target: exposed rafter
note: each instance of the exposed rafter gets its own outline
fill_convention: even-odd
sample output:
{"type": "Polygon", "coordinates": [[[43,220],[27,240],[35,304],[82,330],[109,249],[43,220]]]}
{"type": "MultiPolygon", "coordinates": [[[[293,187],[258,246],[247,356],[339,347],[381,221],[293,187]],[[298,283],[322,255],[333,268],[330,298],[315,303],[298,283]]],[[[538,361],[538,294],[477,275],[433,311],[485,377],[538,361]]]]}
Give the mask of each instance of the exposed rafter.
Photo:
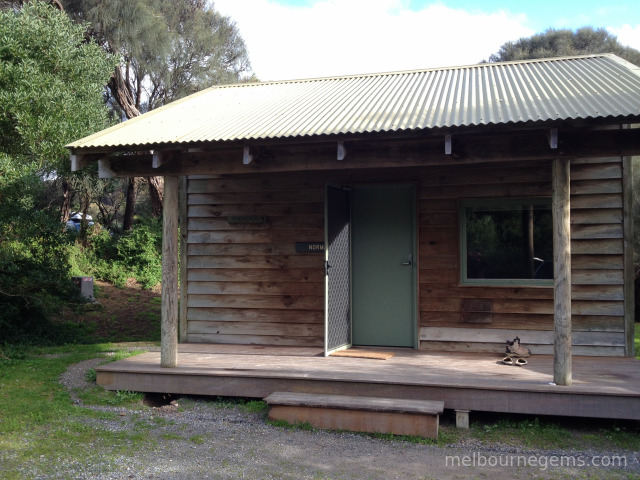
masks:
{"type": "Polygon", "coordinates": [[[548,136],[549,145],[551,149],[557,149],[558,147],[558,128],[550,128],[547,134],[548,136]]]}
{"type": "Polygon", "coordinates": [[[253,162],[254,158],[254,153],[253,149],[249,146],[244,146],[243,149],[243,165],[249,165],[253,162]]]}
{"type": "Polygon", "coordinates": [[[343,141],[338,141],[337,148],[337,159],[338,161],[342,161],[345,159],[346,155],[347,152],[343,141]]]}
{"type": "Polygon", "coordinates": [[[446,134],[445,137],[445,154],[447,155],[451,155],[452,153],[452,135],[450,134],[446,134]]]}
{"type": "Polygon", "coordinates": [[[225,145],[198,152],[174,152],[172,159],[152,168],[153,158],[151,154],[125,155],[106,158],[102,155],[86,157],[85,162],[90,158],[100,159],[100,175],[107,178],[115,176],[122,177],[160,175],[223,174],[246,173],[248,164],[252,171],[289,171],[363,168],[414,167],[432,165],[488,163],[559,158],[594,158],[606,156],[627,156],[640,155],[640,129],[574,129],[560,130],[556,148],[550,149],[548,129],[543,132],[536,130],[494,132],[490,135],[475,134],[456,134],[456,148],[449,153],[442,149],[442,137],[430,137],[419,139],[410,139],[400,142],[392,140],[372,139],[349,142],[349,162],[336,162],[336,144],[327,142],[296,143],[292,145],[283,142],[257,147],[225,145]],[[261,161],[257,162],[258,150],[261,161]],[[243,162],[237,160],[241,155],[243,162]]]}

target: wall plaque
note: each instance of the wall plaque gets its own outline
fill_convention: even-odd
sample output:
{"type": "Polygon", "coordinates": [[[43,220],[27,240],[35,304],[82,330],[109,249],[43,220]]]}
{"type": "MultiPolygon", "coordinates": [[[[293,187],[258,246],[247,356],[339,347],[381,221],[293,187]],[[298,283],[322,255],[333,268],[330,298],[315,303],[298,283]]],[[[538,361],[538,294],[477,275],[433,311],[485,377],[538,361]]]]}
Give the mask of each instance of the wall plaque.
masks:
{"type": "Polygon", "coordinates": [[[229,224],[263,224],[267,223],[267,216],[259,215],[234,215],[226,217],[229,224]]]}
{"type": "Polygon", "coordinates": [[[295,249],[296,253],[324,253],[325,246],[324,242],[296,242],[295,249]]]}

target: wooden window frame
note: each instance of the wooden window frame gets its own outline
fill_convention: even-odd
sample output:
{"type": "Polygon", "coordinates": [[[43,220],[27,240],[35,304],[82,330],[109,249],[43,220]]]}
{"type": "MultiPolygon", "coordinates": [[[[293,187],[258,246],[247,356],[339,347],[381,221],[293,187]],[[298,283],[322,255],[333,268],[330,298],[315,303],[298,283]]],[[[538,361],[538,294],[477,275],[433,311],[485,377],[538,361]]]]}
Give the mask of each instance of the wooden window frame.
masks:
{"type": "Polygon", "coordinates": [[[548,287],[552,288],[554,284],[553,278],[549,279],[507,279],[467,278],[467,244],[466,240],[467,236],[466,213],[467,208],[485,207],[489,209],[502,209],[507,210],[528,205],[540,205],[548,207],[551,212],[551,197],[520,197],[498,198],[495,197],[491,198],[479,198],[461,199],[459,202],[459,234],[460,256],[460,277],[459,281],[461,286],[485,286],[510,287],[514,286],[531,287],[548,287]]]}

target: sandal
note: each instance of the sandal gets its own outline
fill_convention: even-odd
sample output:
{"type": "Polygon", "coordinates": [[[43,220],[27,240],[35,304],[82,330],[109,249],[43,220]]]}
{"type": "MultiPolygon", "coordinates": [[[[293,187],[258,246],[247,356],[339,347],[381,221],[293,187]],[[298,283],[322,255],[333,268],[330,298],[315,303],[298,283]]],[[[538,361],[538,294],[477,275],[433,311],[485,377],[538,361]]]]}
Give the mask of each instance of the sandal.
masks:
{"type": "Polygon", "coordinates": [[[528,364],[527,360],[526,360],[523,358],[517,358],[515,362],[515,365],[519,366],[523,366],[528,364]]]}
{"type": "Polygon", "coordinates": [[[506,356],[502,359],[502,363],[508,365],[513,365],[513,361],[511,357],[510,356],[506,356]]]}

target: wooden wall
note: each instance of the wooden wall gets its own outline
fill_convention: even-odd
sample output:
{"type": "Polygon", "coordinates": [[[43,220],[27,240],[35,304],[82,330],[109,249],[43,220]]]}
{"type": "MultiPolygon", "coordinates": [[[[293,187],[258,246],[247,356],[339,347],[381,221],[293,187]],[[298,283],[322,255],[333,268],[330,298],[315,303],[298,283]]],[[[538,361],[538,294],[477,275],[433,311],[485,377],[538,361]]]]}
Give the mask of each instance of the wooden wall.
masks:
{"type": "Polygon", "coordinates": [[[188,228],[187,241],[187,342],[312,346],[322,346],[324,331],[324,254],[295,254],[295,242],[324,242],[324,179],[292,174],[272,175],[257,177],[238,176],[231,178],[189,177],[187,189],[188,228]],[[229,216],[267,216],[267,224],[229,224],[229,216]]]}
{"type": "MultiPolygon", "coordinates": [[[[420,191],[420,328],[421,350],[503,351],[507,340],[517,336],[536,353],[553,354],[553,289],[549,287],[509,287],[459,286],[458,199],[463,198],[551,196],[551,163],[490,167],[446,168],[423,176],[420,191]]],[[[597,355],[624,355],[625,335],[623,275],[622,170],[620,158],[619,159],[576,160],[571,162],[572,313],[574,354],[597,355]]]]}
{"type": "MultiPolygon", "coordinates": [[[[518,335],[535,353],[551,353],[553,337],[553,287],[495,287],[459,285],[459,254],[458,211],[461,198],[551,196],[551,162],[435,167],[430,168],[272,174],[227,177],[189,177],[187,184],[186,287],[187,342],[198,342],[279,345],[322,346],[324,330],[324,254],[295,254],[295,242],[324,242],[324,187],[326,183],[417,182],[419,201],[419,328],[421,349],[459,351],[503,351],[505,340],[518,335]],[[229,216],[267,216],[266,224],[229,223],[229,216]]],[[[625,338],[623,298],[622,171],[620,158],[571,162],[574,354],[623,355],[625,338]]]]}

